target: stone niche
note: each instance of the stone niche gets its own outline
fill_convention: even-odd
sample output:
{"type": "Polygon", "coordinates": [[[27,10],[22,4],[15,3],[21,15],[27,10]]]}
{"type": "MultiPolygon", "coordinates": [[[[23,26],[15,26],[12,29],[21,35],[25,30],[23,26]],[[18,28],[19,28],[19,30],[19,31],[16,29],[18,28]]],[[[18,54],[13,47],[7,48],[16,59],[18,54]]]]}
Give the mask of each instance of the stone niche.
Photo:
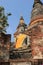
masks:
{"type": "Polygon", "coordinates": [[[43,24],[40,24],[38,25],[37,26],[32,28],[31,33],[32,31],[31,36],[31,40],[32,46],[31,44],[32,50],[33,59],[43,59],[43,24]]]}

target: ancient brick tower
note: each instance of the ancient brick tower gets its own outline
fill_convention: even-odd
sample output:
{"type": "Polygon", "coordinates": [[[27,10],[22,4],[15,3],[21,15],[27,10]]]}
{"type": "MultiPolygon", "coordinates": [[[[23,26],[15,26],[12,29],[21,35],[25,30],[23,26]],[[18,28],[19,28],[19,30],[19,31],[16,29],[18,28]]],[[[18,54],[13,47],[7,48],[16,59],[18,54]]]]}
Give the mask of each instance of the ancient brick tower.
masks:
{"type": "MultiPolygon", "coordinates": [[[[34,3],[31,16],[31,21],[28,28],[28,31],[31,38],[30,37],[31,41],[30,39],[31,43],[32,53],[33,59],[43,59],[43,5],[41,1],[39,0],[34,0],[34,3]]],[[[27,32],[27,34],[28,34],[28,33],[27,32]]]]}
{"type": "Polygon", "coordinates": [[[11,40],[11,35],[10,34],[6,34],[6,28],[8,25],[7,20],[7,16],[5,15],[4,8],[2,7],[0,7],[0,60],[6,60],[4,59],[8,60],[9,58],[9,52],[8,52],[11,40]]]}

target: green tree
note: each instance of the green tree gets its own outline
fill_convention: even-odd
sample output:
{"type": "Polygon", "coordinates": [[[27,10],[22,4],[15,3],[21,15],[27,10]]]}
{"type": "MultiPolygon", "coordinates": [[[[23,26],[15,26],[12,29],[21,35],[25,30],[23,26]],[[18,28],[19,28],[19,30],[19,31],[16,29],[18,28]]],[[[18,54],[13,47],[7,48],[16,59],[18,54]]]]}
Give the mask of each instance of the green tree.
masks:
{"type": "Polygon", "coordinates": [[[5,11],[3,7],[0,7],[0,32],[5,33],[6,33],[6,27],[9,26],[8,21],[8,16],[12,15],[10,13],[6,15],[5,16],[5,11]]]}

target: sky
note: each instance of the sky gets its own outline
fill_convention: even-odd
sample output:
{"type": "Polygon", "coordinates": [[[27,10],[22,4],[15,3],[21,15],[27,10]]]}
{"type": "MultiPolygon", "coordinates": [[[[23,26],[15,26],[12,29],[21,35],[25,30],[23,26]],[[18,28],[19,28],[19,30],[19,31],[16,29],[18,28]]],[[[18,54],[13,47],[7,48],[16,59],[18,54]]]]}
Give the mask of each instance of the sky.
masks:
{"type": "MultiPolygon", "coordinates": [[[[25,23],[28,25],[30,21],[31,17],[32,5],[33,7],[34,0],[0,0],[0,6],[2,6],[6,9],[5,10],[6,15],[7,13],[11,13],[12,15],[8,17],[9,28],[8,26],[7,30],[7,34],[11,34],[12,36],[11,40],[13,41],[13,35],[15,31],[16,33],[16,29],[18,25],[20,20],[20,16],[23,16],[25,23]]],[[[43,0],[41,0],[42,1],[43,3],[43,0]]]]}

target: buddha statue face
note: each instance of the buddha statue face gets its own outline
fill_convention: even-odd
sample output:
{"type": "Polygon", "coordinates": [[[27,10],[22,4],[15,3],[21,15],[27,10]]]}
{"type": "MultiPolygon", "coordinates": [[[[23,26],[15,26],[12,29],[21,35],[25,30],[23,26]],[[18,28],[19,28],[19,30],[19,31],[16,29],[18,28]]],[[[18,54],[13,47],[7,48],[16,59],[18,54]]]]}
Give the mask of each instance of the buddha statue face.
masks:
{"type": "Polygon", "coordinates": [[[34,3],[36,3],[40,2],[40,0],[34,0],[34,3]]]}

